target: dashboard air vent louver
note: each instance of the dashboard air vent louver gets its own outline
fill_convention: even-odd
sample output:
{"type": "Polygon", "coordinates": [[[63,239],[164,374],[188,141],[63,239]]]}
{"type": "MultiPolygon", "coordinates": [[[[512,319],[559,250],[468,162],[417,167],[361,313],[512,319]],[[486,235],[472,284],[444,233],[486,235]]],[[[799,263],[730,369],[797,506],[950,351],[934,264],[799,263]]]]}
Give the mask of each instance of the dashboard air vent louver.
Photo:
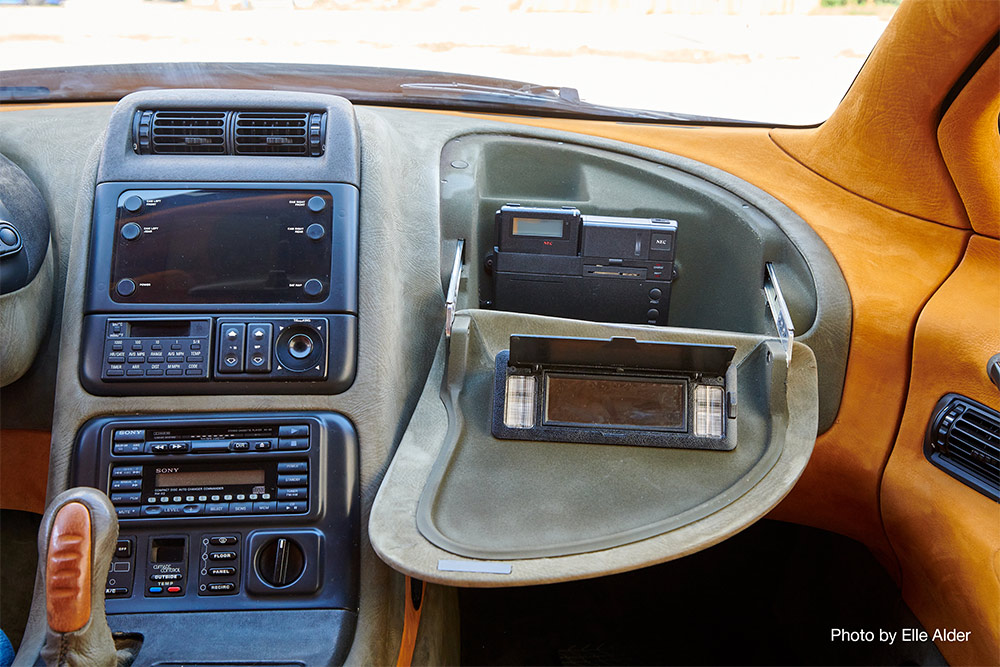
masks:
{"type": "Polygon", "coordinates": [[[995,500],[1000,501],[1000,414],[986,406],[967,398],[954,394],[947,394],[935,407],[925,443],[925,454],[932,463],[956,478],[995,500]]]}
{"type": "Polygon", "coordinates": [[[186,154],[217,155],[226,153],[226,112],[204,111],[158,111],[152,113],[150,124],[150,146],[152,154],[186,154]]]}
{"type": "Polygon", "coordinates": [[[137,111],[133,120],[133,149],[140,154],[173,155],[314,156],[322,156],[325,143],[326,114],[277,110],[269,111],[160,110],[156,111],[137,111]]]}

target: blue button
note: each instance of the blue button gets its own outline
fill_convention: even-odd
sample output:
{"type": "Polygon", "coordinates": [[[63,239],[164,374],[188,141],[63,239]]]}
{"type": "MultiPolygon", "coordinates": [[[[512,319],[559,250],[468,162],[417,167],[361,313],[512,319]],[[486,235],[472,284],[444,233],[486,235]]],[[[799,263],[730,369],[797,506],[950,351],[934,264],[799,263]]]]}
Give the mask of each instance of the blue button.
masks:
{"type": "Polygon", "coordinates": [[[148,589],[150,594],[151,593],[155,594],[162,593],[163,590],[162,587],[158,586],[153,586],[148,589]]]}

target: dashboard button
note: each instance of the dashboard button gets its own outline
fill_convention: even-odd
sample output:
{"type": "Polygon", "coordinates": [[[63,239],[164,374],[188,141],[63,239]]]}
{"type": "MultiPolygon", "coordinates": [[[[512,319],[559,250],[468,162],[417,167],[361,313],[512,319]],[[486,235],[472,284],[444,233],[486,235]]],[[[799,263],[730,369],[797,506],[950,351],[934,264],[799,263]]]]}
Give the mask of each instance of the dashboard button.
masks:
{"type": "Polygon", "coordinates": [[[303,513],[307,511],[307,501],[303,500],[289,500],[287,501],[281,501],[277,503],[277,513],[303,513]]]}
{"type": "Polygon", "coordinates": [[[295,487],[291,488],[277,488],[277,501],[290,500],[304,500],[308,498],[308,489],[305,487],[295,487]]]}
{"type": "Polygon", "coordinates": [[[309,433],[309,429],[308,425],[283,425],[279,427],[279,436],[284,438],[289,437],[297,438],[302,437],[307,437],[309,433]]]}
{"type": "Polygon", "coordinates": [[[310,210],[314,212],[319,212],[323,210],[326,206],[326,202],[323,197],[319,196],[313,196],[308,200],[307,205],[310,210]]]}
{"type": "Polygon", "coordinates": [[[291,473],[306,472],[308,469],[308,461],[287,461],[285,462],[279,462],[277,468],[277,473],[291,473]]]}
{"type": "Polygon", "coordinates": [[[141,494],[137,492],[129,492],[125,493],[111,493],[111,501],[116,505],[123,504],[121,505],[136,504],[141,503],[141,494]]]}
{"type": "Polygon", "coordinates": [[[130,195],[125,200],[122,207],[127,211],[134,213],[139,212],[144,206],[144,201],[139,195],[130,195]]]}
{"type": "Polygon", "coordinates": [[[313,223],[307,227],[306,232],[307,237],[313,240],[318,240],[322,239],[326,232],[325,228],[321,224],[317,223],[313,223]]]}
{"type": "Polygon", "coordinates": [[[132,545],[131,540],[125,539],[117,539],[114,555],[115,558],[130,558],[132,553],[132,545]]]}
{"type": "Polygon", "coordinates": [[[129,222],[122,226],[120,234],[125,240],[134,240],[140,236],[142,232],[141,227],[137,224],[133,222],[129,222]]]}
{"type": "Polygon", "coordinates": [[[317,279],[313,278],[308,280],[307,280],[303,287],[305,293],[310,296],[317,296],[323,291],[323,283],[317,279]]]}
{"type": "Polygon", "coordinates": [[[277,483],[279,487],[294,486],[305,486],[308,482],[308,474],[280,474],[279,472],[277,483]]]}
{"type": "Polygon", "coordinates": [[[274,513],[276,510],[276,501],[257,501],[253,503],[253,514],[265,514],[274,513]]]}
{"type": "Polygon", "coordinates": [[[278,450],[304,450],[309,448],[309,442],[307,438],[280,438],[278,444],[278,450]]]}
{"type": "Polygon", "coordinates": [[[231,502],[229,506],[229,513],[234,515],[243,514],[248,514],[252,513],[252,502],[248,501],[244,501],[240,502],[231,502]]]}
{"type": "Polygon", "coordinates": [[[136,291],[136,284],[130,279],[126,278],[119,281],[116,285],[116,291],[120,296],[125,297],[131,296],[136,291]]]}
{"type": "Polygon", "coordinates": [[[235,592],[235,583],[231,582],[213,582],[206,585],[209,591],[214,593],[235,592]]]}

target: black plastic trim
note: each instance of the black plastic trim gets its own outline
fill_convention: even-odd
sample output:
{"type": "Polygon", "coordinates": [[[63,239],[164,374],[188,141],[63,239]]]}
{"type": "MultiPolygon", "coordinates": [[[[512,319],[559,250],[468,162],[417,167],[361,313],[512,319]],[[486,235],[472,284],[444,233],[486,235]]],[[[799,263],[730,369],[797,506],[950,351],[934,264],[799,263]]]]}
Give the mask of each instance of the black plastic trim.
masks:
{"type": "Polygon", "coordinates": [[[949,455],[943,443],[947,441],[952,425],[962,414],[971,409],[993,419],[1000,429],[1000,413],[989,407],[959,394],[949,393],[942,397],[935,406],[928,424],[923,447],[925,457],[935,466],[954,478],[995,501],[1000,502],[1000,478],[991,479],[971,469],[955,458],[949,455]],[[949,419],[956,408],[962,411],[949,419]],[[945,430],[944,434],[939,433],[941,429],[945,430]]]}

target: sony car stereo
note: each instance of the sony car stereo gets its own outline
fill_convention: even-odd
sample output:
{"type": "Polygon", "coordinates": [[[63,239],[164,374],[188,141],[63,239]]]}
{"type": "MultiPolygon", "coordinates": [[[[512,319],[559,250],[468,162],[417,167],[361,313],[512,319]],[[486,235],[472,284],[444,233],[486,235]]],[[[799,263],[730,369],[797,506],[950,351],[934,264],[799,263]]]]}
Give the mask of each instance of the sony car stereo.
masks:
{"type": "Polygon", "coordinates": [[[89,391],[99,395],[213,393],[335,393],[349,388],[355,373],[357,326],[358,191],[349,184],[204,184],[105,183],[98,185],[95,198],[87,304],[83,329],[82,382],[89,391]]]}
{"type": "Polygon", "coordinates": [[[152,415],[140,417],[102,417],[86,423],[78,435],[73,468],[73,483],[105,490],[117,511],[120,532],[105,591],[107,613],[225,609],[299,608],[356,608],[359,519],[358,454],[356,432],[346,417],[333,413],[240,413],[204,415],[152,415]]]}
{"type": "Polygon", "coordinates": [[[663,325],[667,323],[671,285],[676,276],[674,261],[676,247],[677,221],[659,218],[632,218],[584,215],[574,207],[536,208],[507,203],[495,215],[495,245],[485,260],[487,279],[483,285],[480,302],[483,307],[512,311],[588,320],[663,325]]]}

